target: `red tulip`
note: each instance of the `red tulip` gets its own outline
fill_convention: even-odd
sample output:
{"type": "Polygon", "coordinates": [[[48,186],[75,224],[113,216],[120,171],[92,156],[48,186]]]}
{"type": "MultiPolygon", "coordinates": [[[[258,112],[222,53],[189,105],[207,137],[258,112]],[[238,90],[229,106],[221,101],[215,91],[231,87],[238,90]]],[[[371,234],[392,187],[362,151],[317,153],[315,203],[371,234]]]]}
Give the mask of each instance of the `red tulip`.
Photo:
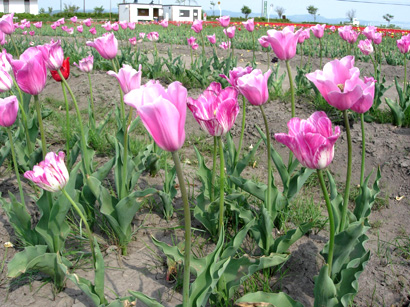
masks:
{"type": "MultiPolygon", "coordinates": [[[[60,69],[60,71],[65,79],[67,80],[69,78],[70,72],[70,68],[69,57],[67,57],[63,62],[63,64],[60,69]]],[[[62,81],[60,76],[56,70],[51,70],[50,72],[54,80],[58,81],[56,82],[60,82],[62,81]]]]}

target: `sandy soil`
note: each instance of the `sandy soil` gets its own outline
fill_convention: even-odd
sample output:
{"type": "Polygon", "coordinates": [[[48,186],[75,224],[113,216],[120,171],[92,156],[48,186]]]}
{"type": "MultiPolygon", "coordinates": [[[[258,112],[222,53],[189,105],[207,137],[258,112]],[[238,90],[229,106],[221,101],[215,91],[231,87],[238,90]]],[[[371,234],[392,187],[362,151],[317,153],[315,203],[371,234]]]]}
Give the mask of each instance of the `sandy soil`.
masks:
{"type": "MultiPolygon", "coordinates": [[[[370,221],[374,227],[368,233],[370,239],[366,245],[373,253],[364,273],[360,276],[359,293],[355,300],[356,306],[410,306],[410,260],[404,258],[393,244],[398,236],[410,236],[410,128],[396,128],[390,124],[365,123],[367,137],[366,158],[367,174],[379,166],[382,172],[382,195],[387,201],[387,205],[371,214],[370,221]],[[401,200],[395,199],[402,196],[401,200]]],[[[144,208],[135,217],[134,226],[139,229],[130,245],[129,256],[119,258],[116,246],[109,246],[109,241],[102,244],[106,266],[106,293],[110,300],[115,298],[114,292],[121,296],[127,295],[127,290],[137,290],[156,298],[166,306],[174,306],[180,302],[181,296],[175,289],[175,284],[169,283],[165,280],[166,268],[164,258],[151,243],[151,236],[171,244],[172,239],[182,240],[182,232],[174,230],[164,230],[164,228],[182,225],[182,217],[178,214],[169,224],[163,220],[153,204],[153,208],[144,208]]],[[[4,272],[0,288],[0,306],[93,306],[88,298],[71,282],[67,282],[67,288],[54,298],[50,283],[44,284],[42,276],[31,274],[17,280],[6,280],[4,272]]],[[[313,278],[324,263],[319,253],[327,239],[327,234],[325,230],[304,237],[291,247],[292,256],[285,266],[289,270],[280,285],[281,289],[307,306],[313,306],[313,278]]],[[[103,72],[93,72],[92,79],[95,101],[99,108],[111,108],[119,97],[117,81],[103,72]]],[[[290,104],[282,101],[271,101],[265,105],[271,133],[287,132],[286,123],[290,118],[290,104]]],[[[344,181],[346,169],[346,137],[343,133],[336,146],[335,159],[329,167],[339,182],[344,181]]],[[[248,105],[244,148],[256,143],[258,135],[254,125],[264,126],[259,109],[248,105]]],[[[361,136],[359,123],[354,123],[352,127],[353,149],[353,170],[352,185],[358,185],[360,172],[361,136]]],[[[88,84],[87,77],[73,68],[74,73],[69,81],[83,109],[87,106],[88,84]]],[[[265,147],[261,145],[257,168],[247,168],[242,175],[247,178],[254,176],[261,180],[266,180],[266,159],[265,147]]],[[[0,208],[0,259],[3,258],[4,251],[3,242],[13,241],[15,237],[4,213],[0,208]]],[[[4,195],[8,191],[18,194],[14,175],[1,166],[0,190],[4,195]]],[[[205,137],[205,141],[212,142],[200,130],[192,115],[187,112],[187,141],[192,135],[205,137]]],[[[41,95],[41,99],[47,97],[62,100],[61,88],[50,80],[41,95]]],[[[306,118],[315,111],[308,101],[297,99],[296,116],[306,118]]],[[[390,84],[396,76],[403,77],[403,68],[384,65],[382,70],[390,84]]],[[[144,174],[141,180],[145,185],[160,184],[162,180],[162,173],[154,179],[144,174]]],[[[241,55],[238,64],[245,65],[253,54],[245,50],[238,50],[236,54],[241,55]]],[[[190,62],[188,46],[176,46],[173,51],[175,55],[182,54],[190,62]]],[[[185,166],[184,170],[186,175],[192,179],[195,175],[195,163],[185,166]]],[[[370,63],[357,63],[364,76],[373,69],[370,63]]],[[[257,52],[257,61],[263,70],[266,66],[266,54],[257,52]]],[[[240,113],[232,132],[236,141],[240,131],[240,113]]],[[[283,157],[287,157],[288,150],[274,141],[274,146],[283,157]]],[[[76,270],[79,275],[92,279],[94,274],[88,270],[76,270]]],[[[185,147],[183,154],[192,161],[196,160],[192,150],[185,147]]],[[[161,56],[166,56],[167,45],[159,45],[161,56]]],[[[197,97],[202,90],[194,89],[189,92],[190,96],[197,97]]],[[[385,94],[393,99],[396,95],[394,87],[385,94]]],[[[31,187],[24,181],[24,187],[27,194],[32,193],[31,187]]],[[[291,62],[292,68],[299,64],[299,57],[291,62]]],[[[6,257],[9,261],[16,251],[11,250],[6,257]]],[[[288,81],[285,77],[284,90],[288,88],[288,81]]],[[[314,59],[314,67],[318,67],[318,59],[314,59]]],[[[280,74],[286,69],[281,63],[280,74]]],[[[145,48],[149,48],[150,44],[144,44],[145,48]]],[[[323,59],[324,64],[331,59],[323,59]]],[[[179,207],[179,198],[175,203],[179,207]]],[[[222,50],[217,50],[221,56],[222,50]]]]}

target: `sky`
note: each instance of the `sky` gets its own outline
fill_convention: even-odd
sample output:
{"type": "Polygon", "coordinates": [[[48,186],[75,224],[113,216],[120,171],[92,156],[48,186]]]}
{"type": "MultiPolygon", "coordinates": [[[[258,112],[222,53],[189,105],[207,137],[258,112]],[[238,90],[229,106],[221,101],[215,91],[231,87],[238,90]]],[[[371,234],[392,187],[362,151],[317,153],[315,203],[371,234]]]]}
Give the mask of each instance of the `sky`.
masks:
{"type": "MultiPolygon", "coordinates": [[[[387,13],[394,16],[392,23],[395,21],[407,21],[410,14],[410,0],[350,0],[355,2],[332,0],[267,0],[269,13],[270,4],[274,5],[271,14],[272,19],[276,14],[273,9],[278,6],[285,8],[285,15],[300,15],[307,14],[306,6],[313,5],[318,8],[318,14],[323,17],[328,18],[346,18],[346,12],[352,9],[356,9],[356,17],[363,20],[383,22],[382,16],[387,13]],[[398,4],[406,4],[406,6],[396,5],[398,4]]],[[[79,6],[82,12],[84,1],[87,10],[91,10],[97,6],[102,6],[108,11],[111,3],[112,7],[116,7],[117,4],[123,2],[122,0],[38,0],[39,8],[43,7],[47,10],[48,6],[57,11],[60,7],[60,2],[79,6]]],[[[220,0],[222,10],[226,10],[240,12],[241,8],[246,4],[251,9],[253,13],[261,13],[262,0],[220,0]]],[[[191,4],[196,4],[201,5],[204,10],[210,10],[210,0],[191,0],[191,4]]],[[[163,0],[163,4],[175,4],[176,0],[163,0]]],[[[139,0],[140,3],[150,3],[152,0],[139,0]]],[[[159,3],[161,0],[154,0],[154,3],[159,3]]],[[[219,11],[218,6],[216,5],[214,10],[219,11]]],[[[133,2],[133,0],[129,0],[125,2],[133,2]]],[[[218,0],[213,0],[216,4],[218,0]]],[[[185,2],[188,4],[189,0],[185,2]]]]}

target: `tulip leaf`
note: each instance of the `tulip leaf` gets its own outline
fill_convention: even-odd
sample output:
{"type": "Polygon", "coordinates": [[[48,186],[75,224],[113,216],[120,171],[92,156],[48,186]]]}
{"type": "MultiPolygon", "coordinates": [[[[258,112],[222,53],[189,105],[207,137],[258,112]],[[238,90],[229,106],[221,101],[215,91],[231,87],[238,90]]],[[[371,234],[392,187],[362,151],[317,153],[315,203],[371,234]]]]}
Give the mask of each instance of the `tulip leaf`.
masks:
{"type": "Polygon", "coordinates": [[[218,225],[219,199],[211,203],[209,200],[204,197],[204,192],[203,192],[197,196],[196,200],[196,204],[194,208],[194,216],[208,231],[214,238],[217,235],[218,231],[217,227],[214,225],[218,225]]]}
{"type": "MultiPolygon", "coordinates": [[[[148,296],[138,291],[134,291],[128,290],[128,291],[132,296],[134,298],[138,301],[142,302],[144,304],[149,307],[163,307],[163,305],[157,302],[155,299],[148,296]]],[[[121,306],[123,306],[122,304],[121,306]]]]}
{"type": "Polygon", "coordinates": [[[245,225],[251,221],[254,217],[253,211],[247,202],[245,196],[241,193],[232,193],[228,195],[227,195],[225,199],[225,204],[230,207],[229,208],[232,212],[237,212],[239,218],[243,220],[245,225]]]}
{"type": "Polygon", "coordinates": [[[202,192],[204,193],[204,197],[210,199],[211,187],[211,183],[212,173],[210,169],[205,165],[204,158],[202,155],[194,145],[194,149],[197,157],[199,167],[197,173],[202,183],[202,192]]]}
{"type": "Polygon", "coordinates": [[[314,295],[315,299],[314,303],[314,307],[322,307],[324,306],[328,307],[339,306],[339,302],[337,298],[337,290],[334,284],[332,279],[330,278],[328,273],[329,267],[326,263],[320,271],[319,275],[315,279],[314,295]]]}
{"type": "Polygon", "coordinates": [[[305,223],[301,225],[298,228],[290,230],[284,235],[275,239],[273,244],[270,248],[270,251],[276,253],[286,253],[291,245],[297,241],[299,239],[312,228],[313,223],[305,223]]]}
{"type": "Polygon", "coordinates": [[[233,181],[235,185],[236,185],[245,191],[254,196],[260,200],[264,202],[265,200],[265,192],[267,188],[266,184],[260,183],[255,183],[254,181],[245,179],[240,177],[229,176],[229,179],[233,181]]]}
{"type": "Polygon", "coordinates": [[[356,205],[354,210],[354,214],[358,220],[363,219],[361,218],[366,218],[370,215],[372,207],[375,201],[377,196],[380,192],[379,183],[381,176],[380,168],[379,167],[375,179],[372,190],[368,188],[368,182],[373,172],[371,172],[364,182],[363,186],[360,187],[360,192],[355,201],[356,205]]]}
{"type": "Polygon", "coordinates": [[[256,144],[243,158],[238,161],[232,174],[233,176],[238,177],[240,176],[242,172],[249,164],[254,158],[262,140],[261,138],[256,144]]]}
{"type": "Polygon", "coordinates": [[[265,307],[303,307],[303,305],[293,299],[283,292],[275,293],[268,293],[259,291],[252,293],[248,293],[239,299],[235,301],[235,305],[241,307],[258,307],[256,306],[265,307]]]}

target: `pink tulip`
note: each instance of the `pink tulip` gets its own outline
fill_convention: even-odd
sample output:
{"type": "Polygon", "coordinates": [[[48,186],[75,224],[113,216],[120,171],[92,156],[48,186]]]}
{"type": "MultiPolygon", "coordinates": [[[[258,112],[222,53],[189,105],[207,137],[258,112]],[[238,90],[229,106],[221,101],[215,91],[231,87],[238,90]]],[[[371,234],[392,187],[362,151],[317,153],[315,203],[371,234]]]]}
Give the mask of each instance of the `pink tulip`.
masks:
{"type": "Polygon", "coordinates": [[[28,171],[24,173],[24,177],[30,180],[38,186],[46,191],[55,192],[61,191],[66,185],[69,179],[69,175],[64,161],[65,156],[64,152],[60,152],[56,155],[54,152],[50,152],[45,156],[45,160],[34,166],[32,171],[28,171]]]}
{"type": "Polygon", "coordinates": [[[249,18],[246,22],[242,22],[243,26],[245,27],[247,31],[252,32],[254,31],[254,20],[252,17],[250,20],[249,18]]]}
{"type": "Polygon", "coordinates": [[[194,42],[195,43],[193,43],[190,45],[193,50],[197,50],[199,46],[198,44],[194,42]]]}
{"type": "Polygon", "coordinates": [[[135,22],[130,22],[128,23],[128,27],[130,30],[134,30],[136,25],[135,22]]]}
{"type": "Polygon", "coordinates": [[[373,43],[377,45],[379,45],[382,41],[382,37],[383,37],[382,33],[378,32],[376,32],[373,37],[373,43]]]}
{"type": "Polygon", "coordinates": [[[11,75],[7,71],[0,68],[0,93],[5,92],[11,89],[13,85],[13,81],[11,75]]]}
{"type": "Polygon", "coordinates": [[[15,122],[17,117],[19,106],[19,104],[16,96],[11,96],[3,99],[0,98],[0,126],[7,127],[8,127],[12,126],[15,122]]]}
{"type": "Polygon", "coordinates": [[[137,44],[137,40],[136,37],[133,37],[129,39],[130,44],[134,46],[137,44]]]}
{"type": "Polygon", "coordinates": [[[139,71],[137,71],[130,66],[131,65],[126,65],[124,64],[122,68],[119,70],[118,74],[113,71],[108,71],[107,74],[111,76],[114,76],[118,81],[124,94],[128,93],[132,90],[137,89],[141,87],[141,75],[142,77],[141,63],[139,66],[139,71]]]}
{"type": "Polygon", "coordinates": [[[306,39],[310,39],[310,29],[306,29],[302,31],[301,30],[300,36],[298,38],[298,42],[299,44],[303,44],[306,39]]]}
{"type": "Polygon", "coordinates": [[[58,25],[55,23],[51,24],[50,26],[53,30],[57,30],[55,29],[60,25],[58,25]]]}
{"type": "Polygon", "coordinates": [[[142,39],[144,39],[146,34],[141,32],[140,34],[139,32],[139,37],[142,39]]]}
{"type": "Polygon", "coordinates": [[[158,32],[151,32],[147,34],[147,36],[148,40],[153,41],[157,41],[159,40],[159,36],[158,32]]]}
{"type": "Polygon", "coordinates": [[[64,24],[65,24],[65,18],[60,18],[62,19],[58,19],[57,21],[59,25],[64,24]]]}
{"type": "Polygon", "coordinates": [[[35,23],[34,22],[34,26],[39,29],[40,28],[42,28],[42,22],[40,21],[35,23]]]}
{"type": "Polygon", "coordinates": [[[314,26],[313,26],[310,28],[312,31],[315,37],[320,38],[322,38],[324,34],[324,32],[326,25],[324,24],[320,25],[322,24],[318,24],[314,26]]]}
{"type": "Polygon", "coordinates": [[[374,40],[374,36],[377,31],[377,27],[373,26],[367,26],[362,32],[363,35],[368,39],[372,41],[374,40]]]}
{"type": "Polygon", "coordinates": [[[260,69],[255,69],[248,74],[246,74],[241,77],[237,79],[237,86],[242,95],[253,105],[259,106],[267,102],[269,98],[269,93],[267,83],[271,72],[270,68],[264,75],[260,69]]]}
{"type": "Polygon", "coordinates": [[[2,46],[6,44],[7,43],[6,38],[6,34],[4,32],[0,31],[0,43],[2,46]]]}
{"type": "Polygon", "coordinates": [[[230,49],[231,45],[231,42],[229,41],[227,42],[223,42],[218,46],[221,48],[225,50],[226,50],[230,49]]]}
{"type": "Polygon", "coordinates": [[[21,55],[19,60],[15,60],[8,58],[10,62],[13,69],[16,81],[21,90],[29,94],[33,95],[37,95],[44,89],[47,79],[47,68],[42,55],[41,51],[34,47],[30,47],[24,51],[21,55]]]}
{"type": "Polygon", "coordinates": [[[12,71],[12,67],[9,59],[12,59],[12,57],[11,55],[7,53],[6,49],[2,49],[4,50],[0,53],[0,69],[4,70],[5,71],[10,73],[12,71]]]}
{"type": "Polygon", "coordinates": [[[185,138],[185,130],[187,91],[180,82],[174,82],[169,85],[167,91],[161,85],[151,82],[137,89],[131,91],[124,96],[124,102],[132,107],[136,108],[139,115],[144,125],[160,148],[164,150],[173,152],[178,150],[183,146],[185,138]]]}
{"type": "Polygon", "coordinates": [[[12,14],[7,14],[2,16],[0,19],[0,31],[4,32],[4,33],[9,35],[13,33],[15,31],[15,27],[13,21],[14,13],[10,13],[12,14]]]}
{"type": "Polygon", "coordinates": [[[200,33],[202,31],[203,27],[203,21],[201,20],[195,20],[192,25],[191,28],[193,30],[197,33],[200,33]]]}
{"type": "Polygon", "coordinates": [[[128,27],[128,22],[126,21],[120,21],[119,24],[123,30],[127,29],[128,27]]]}
{"type": "Polygon", "coordinates": [[[270,46],[269,39],[268,41],[268,36],[263,36],[259,38],[258,41],[260,43],[263,48],[269,48],[270,46]]]}
{"type": "Polygon", "coordinates": [[[78,27],[76,28],[79,33],[83,33],[83,25],[78,25],[80,26],[76,26],[78,27]]]}
{"type": "Polygon", "coordinates": [[[329,104],[342,111],[349,109],[363,97],[363,90],[359,83],[361,82],[359,78],[360,72],[359,68],[354,67],[354,56],[347,56],[339,60],[334,60],[325,64],[323,71],[317,70],[315,72],[307,74],[306,77],[313,82],[324,98],[329,104]]]}
{"type": "Polygon", "coordinates": [[[167,28],[168,26],[168,20],[165,19],[163,20],[158,24],[160,25],[164,28],[167,28]]]}
{"type": "Polygon", "coordinates": [[[236,26],[231,26],[233,27],[228,27],[228,28],[223,30],[224,34],[229,38],[231,39],[234,38],[235,34],[236,26]]]}
{"type": "Polygon", "coordinates": [[[232,87],[237,88],[238,79],[243,76],[252,72],[253,68],[250,66],[248,66],[244,68],[240,67],[237,67],[232,70],[229,71],[229,77],[223,74],[220,74],[219,76],[226,79],[232,87]]]}
{"type": "Polygon", "coordinates": [[[36,35],[35,34],[35,31],[29,31],[29,35],[32,36],[36,35]]]}
{"type": "Polygon", "coordinates": [[[365,40],[361,40],[358,45],[358,47],[364,55],[368,55],[374,52],[373,46],[371,40],[367,39],[365,40]]]}
{"type": "Polygon", "coordinates": [[[275,134],[275,139],[289,148],[301,164],[306,167],[312,169],[324,169],[332,162],[334,155],[334,145],[340,135],[340,127],[336,126],[333,133],[332,124],[330,120],[323,111],[313,113],[307,120],[302,120],[298,118],[293,118],[288,122],[289,134],[281,133],[275,134]]]}
{"type": "Polygon", "coordinates": [[[89,41],[86,43],[87,46],[94,47],[101,56],[106,59],[110,60],[115,58],[117,54],[118,48],[118,42],[113,33],[106,33],[101,36],[101,37],[94,39],[94,41],[93,42],[89,41]]]}
{"type": "Polygon", "coordinates": [[[216,42],[216,35],[214,34],[212,35],[208,35],[207,37],[208,41],[212,44],[215,44],[216,42]]]}
{"type": "Polygon", "coordinates": [[[79,61],[79,64],[74,63],[72,64],[79,68],[82,72],[84,72],[88,73],[92,71],[93,67],[93,62],[94,58],[93,55],[89,55],[88,57],[84,58],[79,61]]]}
{"type": "Polygon", "coordinates": [[[91,18],[87,18],[89,19],[85,19],[83,23],[88,27],[92,26],[91,25],[91,18]]]}
{"type": "Polygon", "coordinates": [[[336,31],[336,27],[335,26],[331,26],[329,29],[331,30],[329,31],[335,32],[336,31]]]}
{"type": "Polygon", "coordinates": [[[71,28],[67,29],[67,33],[71,35],[74,33],[74,28],[73,27],[69,27],[71,28]]]}
{"type": "Polygon", "coordinates": [[[338,28],[338,31],[341,38],[350,44],[351,44],[355,43],[358,37],[359,33],[353,30],[351,25],[347,25],[349,26],[346,26],[338,28]]]}
{"type": "Polygon", "coordinates": [[[46,44],[37,46],[37,48],[41,53],[43,57],[43,59],[46,65],[49,70],[56,70],[60,69],[63,63],[64,59],[64,54],[63,50],[61,46],[61,42],[59,39],[57,42],[53,42],[49,44],[46,44]]]}
{"type": "Polygon", "coordinates": [[[397,46],[400,52],[404,54],[409,52],[410,50],[410,37],[408,36],[403,36],[402,38],[396,41],[397,46]]]}
{"type": "Polygon", "coordinates": [[[61,29],[66,32],[67,32],[68,28],[68,26],[62,26],[61,29]]]}
{"type": "Polygon", "coordinates": [[[30,28],[31,27],[31,23],[32,22],[28,21],[24,23],[25,28],[30,28]]]}
{"type": "Polygon", "coordinates": [[[194,42],[195,44],[196,38],[194,37],[189,37],[191,38],[187,38],[187,42],[189,46],[190,45],[191,46],[194,42]]]}
{"type": "Polygon", "coordinates": [[[224,27],[228,27],[230,22],[230,17],[228,16],[223,16],[219,18],[217,18],[215,19],[219,21],[221,26],[224,27]]]}
{"type": "Polygon", "coordinates": [[[188,96],[187,105],[195,119],[204,131],[206,131],[213,136],[221,136],[226,134],[233,126],[239,112],[238,97],[238,92],[233,87],[229,87],[222,89],[221,84],[213,81],[210,86],[196,100],[188,96]]]}
{"type": "Polygon", "coordinates": [[[93,35],[96,35],[96,28],[94,27],[90,29],[89,28],[89,32],[93,35]]]}
{"type": "Polygon", "coordinates": [[[74,17],[70,18],[70,20],[72,23],[76,23],[77,21],[77,16],[72,16],[74,17]]]}
{"type": "Polygon", "coordinates": [[[27,35],[27,31],[23,31],[22,33],[23,35],[27,35]]]}
{"type": "Polygon", "coordinates": [[[118,31],[119,30],[119,26],[118,23],[113,23],[115,24],[111,24],[113,25],[111,26],[113,31],[118,31]]]}
{"type": "Polygon", "coordinates": [[[112,30],[112,26],[110,22],[108,20],[106,23],[101,26],[107,31],[111,31],[112,30]]]}
{"type": "Polygon", "coordinates": [[[294,33],[294,26],[286,26],[282,31],[272,30],[267,31],[268,36],[267,40],[268,40],[274,52],[279,59],[284,60],[290,60],[295,56],[298,39],[300,35],[303,30],[301,29],[294,33]]]}
{"type": "Polygon", "coordinates": [[[363,95],[350,109],[355,112],[358,113],[364,113],[366,112],[372,107],[374,99],[375,91],[375,84],[376,80],[374,78],[370,77],[369,78],[365,77],[363,82],[360,78],[358,82],[363,91],[363,95]]]}

